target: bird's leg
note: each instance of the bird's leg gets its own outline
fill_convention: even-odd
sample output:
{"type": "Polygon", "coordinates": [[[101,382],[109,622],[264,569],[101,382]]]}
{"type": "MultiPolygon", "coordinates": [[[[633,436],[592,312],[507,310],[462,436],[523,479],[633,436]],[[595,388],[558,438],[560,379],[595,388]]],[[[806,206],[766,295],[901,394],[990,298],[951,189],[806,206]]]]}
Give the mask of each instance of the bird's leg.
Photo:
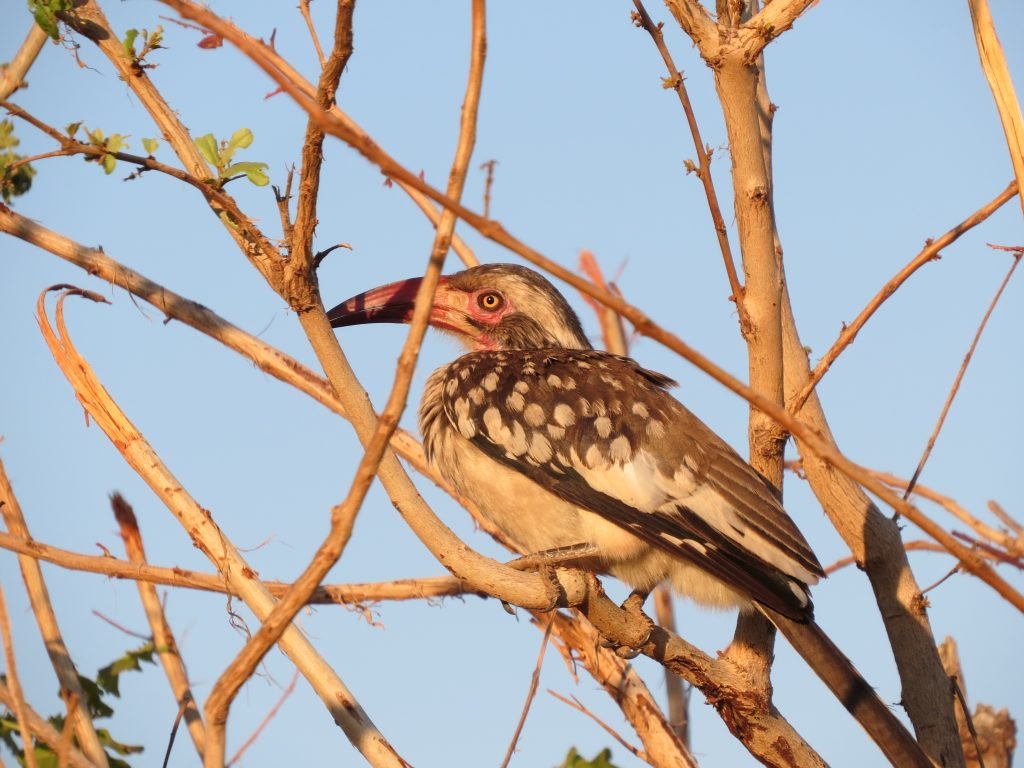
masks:
{"type": "MultiPolygon", "coordinates": [[[[548,612],[557,608],[563,593],[555,571],[555,567],[579,566],[587,559],[597,554],[597,548],[588,543],[580,543],[546,550],[519,557],[505,564],[517,570],[536,570],[544,581],[546,592],[551,597],[550,605],[541,612],[548,612]]],[[[505,601],[501,601],[506,612],[515,615],[514,609],[505,601]]]]}
{"type": "Polygon", "coordinates": [[[640,654],[640,648],[647,643],[656,624],[643,610],[643,606],[650,593],[651,589],[634,589],[620,607],[632,618],[641,623],[645,628],[642,635],[642,639],[633,647],[622,645],[609,641],[605,647],[611,647],[618,656],[627,660],[634,658],[640,654]]]}

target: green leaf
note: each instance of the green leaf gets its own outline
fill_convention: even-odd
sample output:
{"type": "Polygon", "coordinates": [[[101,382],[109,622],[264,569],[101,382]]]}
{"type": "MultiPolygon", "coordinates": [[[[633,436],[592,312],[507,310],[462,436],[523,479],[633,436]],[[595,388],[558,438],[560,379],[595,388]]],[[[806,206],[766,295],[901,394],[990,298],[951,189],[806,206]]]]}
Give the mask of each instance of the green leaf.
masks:
{"type": "Polygon", "coordinates": [[[224,177],[231,177],[241,173],[245,175],[251,183],[257,186],[266,186],[269,182],[269,176],[264,172],[268,167],[268,163],[256,162],[241,162],[233,164],[224,171],[224,177]]]}
{"type": "Polygon", "coordinates": [[[104,147],[111,152],[117,152],[128,147],[127,137],[120,134],[112,134],[106,141],[104,147]]]}
{"type": "Polygon", "coordinates": [[[119,742],[112,737],[107,729],[100,728],[96,731],[99,739],[103,746],[116,752],[121,755],[127,755],[140,753],[144,751],[144,747],[137,745],[130,745],[119,742]]]}
{"type": "Polygon", "coordinates": [[[611,750],[607,748],[603,749],[600,753],[591,760],[587,760],[580,755],[574,747],[569,750],[564,762],[560,768],[617,768],[611,762],[611,750]]]}
{"type": "Polygon", "coordinates": [[[73,0],[28,0],[28,7],[37,23],[49,37],[55,40],[60,39],[57,14],[70,11],[73,7],[73,0]]]}
{"type": "Polygon", "coordinates": [[[14,126],[11,120],[5,119],[0,121],[0,149],[7,149],[15,147],[19,145],[20,141],[14,134],[14,126]]]}
{"type": "Polygon", "coordinates": [[[127,651],[124,655],[98,671],[96,681],[103,690],[119,697],[119,676],[125,671],[141,671],[140,661],[154,663],[153,656],[155,649],[152,642],[147,642],[136,649],[127,651]]]}
{"type": "Polygon", "coordinates": [[[233,133],[228,143],[229,147],[236,148],[248,148],[252,143],[254,139],[254,135],[250,129],[246,128],[240,128],[233,133]]]}
{"type": "Polygon", "coordinates": [[[150,156],[154,155],[157,150],[160,142],[154,138],[142,138],[142,145],[145,152],[150,156]]]}
{"type": "Polygon", "coordinates": [[[139,34],[137,29],[132,28],[127,30],[124,38],[122,42],[123,49],[126,56],[133,61],[137,60],[135,49],[135,42],[139,34]]]}
{"type": "Polygon", "coordinates": [[[82,125],[82,121],[80,121],[71,123],[66,126],[65,130],[70,138],[74,138],[76,134],[82,125]]]}
{"type": "Polygon", "coordinates": [[[86,698],[86,702],[87,710],[92,718],[96,719],[109,717],[113,715],[113,709],[103,701],[103,691],[97,683],[91,679],[79,674],[79,680],[86,698]]]}
{"type": "Polygon", "coordinates": [[[194,139],[195,145],[208,163],[218,169],[222,167],[222,163],[216,140],[212,134],[207,134],[194,139]]]}
{"type": "Polygon", "coordinates": [[[86,129],[87,135],[91,143],[97,146],[105,146],[105,137],[102,129],[98,129],[90,130],[86,129]]]}

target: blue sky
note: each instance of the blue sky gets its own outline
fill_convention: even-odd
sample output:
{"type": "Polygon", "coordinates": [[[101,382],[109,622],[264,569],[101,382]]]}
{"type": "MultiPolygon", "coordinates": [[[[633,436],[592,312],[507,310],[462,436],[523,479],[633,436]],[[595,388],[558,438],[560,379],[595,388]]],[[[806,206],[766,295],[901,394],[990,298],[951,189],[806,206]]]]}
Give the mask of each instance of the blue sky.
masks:
{"type": "MultiPolygon", "coordinates": [[[[360,453],[350,426],[223,348],[49,255],[5,237],[0,262],[0,452],[35,537],[52,545],[97,554],[97,542],[122,552],[106,497],[117,489],[135,506],[152,563],[210,570],[183,531],[95,427],[90,427],[41,340],[33,315],[37,294],[51,284],[68,281],[104,293],[113,306],[68,305],[70,333],[106,386],[184,484],[266,578],[294,578],[328,529],[328,509],[345,494],[360,453]]],[[[767,69],[775,119],[775,197],[789,283],[803,339],[815,360],[880,287],[922,247],[999,193],[1013,176],[1001,128],[978,61],[966,3],[821,2],[768,50],[767,69]]],[[[700,185],[682,166],[694,153],[678,104],[661,86],[662,65],[648,37],[629,23],[630,3],[491,3],[488,54],[477,146],[464,200],[482,209],[483,160],[498,159],[491,213],[520,239],[567,266],[590,248],[630,301],[735,375],[745,375],[745,355],[700,185]]],[[[385,604],[374,608],[375,627],[342,606],[303,613],[302,626],[402,755],[419,766],[500,764],[525,696],[541,636],[524,617],[510,618],[495,601],[468,598],[435,604],[385,604]]],[[[912,278],[880,311],[818,388],[841,449],[862,464],[907,476],[913,471],[972,336],[1010,261],[986,243],[1022,244],[1021,207],[1014,201],[912,278]]],[[[42,160],[32,193],[16,202],[18,212],[112,256],[304,361],[316,364],[292,313],[263,283],[192,188],[152,174],[129,183],[79,159],[42,160]]],[[[338,101],[393,157],[443,187],[453,153],[468,56],[468,3],[362,3],[356,10],[354,55],[343,79],[338,101]]],[[[989,498],[1022,516],[1019,462],[1022,296],[1018,275],[990,322],[922,480],[982,516],[989,498]]],[[[166,6],[138,1],[104,5],[115,29],[165,27],[168,50],[156,53],[151,76],[195,136],[251,127],[256,140],[241,158],[267,162],[275,184],[298,159],[305,119],[256,68],[231,49],[198,50],[196,34],[159,19],[166,6]]],[[[326,303],[423,270],[433,230],[414,206],[352,150],[328,140],[317,245],[347,242],[319,271],[326,303]]],[[[935,636],[956,636],[971,700],[1024,712],[1017,662],[1022,617],[972,577],[956,576],[929,594],[935,636]]],[[[81,120],[89,127],[129,135],[133,152],[156,133],[144,110],[99,53],[82,40],[82,68],[65,48],[47,45],[16,102],[55,127],[81,120]]],[[[514,766],[558,765],[571,745],[589,756],[610,745],[618,765],[639,765],[600,728],[544,691],[573,695],[630,738],[606,695],[585,674],[575,683],[556,654],[550,652],[514,766]]],[[[44,568],[71,653],[87,675],[137,643],[92,614],[94,610],[140,632],[147,627],[132,584],[44,568]]],[[[879,764],[880,755],[781,640],[774,681],[778,706],[835,767],[879,764]]],[[[865,578],[846,568],[815,590],[818,619],[888,701],[899,700],[899,687],[865,578]]],[[[352,543],[329,579],[336,583],[441,574],[376,485],[359,516],[352,543]]],[[[360,762],[303,681],[241,764],[256,767],[302,758],[360,762]]],[[[166,607],[200,700],[245,640],[229,623],[224,598],[170,591],[166,607]]],[[[746,404],[654,342],[640,339],[632,355],[681,381],[677,396],[741,451],[746,446],[746,404]]],[[[114,736],[148,747],[137,765],[158,764],[176,708],[160,671],[151,667],[123,682],[114,736]]],[[[726,138],[709,71],[661,6],[652,5],[688,85],[706,142],[716,148],[714,168],[727,223],[733,224],[726,138]]],[[[0,576],[10,605],[20,669],[30,703],[45,714],[61,708],[12,555],[0,552],[0,576]]],[[[305,27],[293,6],[217,1],[212,7],[256,35],[276,34],[277,49],[315,79],[315,58],[305,27]]],[[[378,326],[344,330],[341,343],[376,404],[386,397],[405,329],[378,326]]],[[[290,665],[276,650],[236,702],[229,728],[229,755],[262,719],[292,675],[290,665]]],[[[847,553],[802,482],[789,477],[786,506],[826,565],[847,553]]],[[[748,765],[752,761],[695,693],[693,752],[708,765],[748,765]]],[[[678,604],[680,633],[712,653],[728,643],[734,619],[678,604]]],[[[991,6],[1018,88],[1024,80],[1024,5],[994,0],[991,6]]],[[[495,557],[503,553],[427,482],[418,483],[426,499],[466,541],[495,557]]],[[[271,191],[236,182],[231,191],[272,238],[280,233],[271,191]]],[[[30,23],[19,2],[0,30],[0,59],[11,57],[30,23]]],[[[425,346],[414,387],[457,352],[452,343],[432,335],[425,346]]],[[[920,584],[932,584],[952,566],[949,558],[927,553],[910,556],[920,584]]],[[[485,262],[515,259],[462,226],[459,230],[485,262]]],[[[24,153],[50,151],[53,142],[19,125],[24,153]]],[[[658,695],[665,689],[659,668],[643,659],[636,665],[658,695]]],[[[171,765],[195,765],[194,751],[181,733],[171,765]]],[[[330,2],[312,6],[321,31],[331,30],[330,2]]],[[[567,292],[593,336],[598,324],[577,295],[567,292]]],[[[949,528],[953,521],[932,506],[924,509],[949,528]]],[[[157,158],[174,162],[165,144],[157,158]]]]}

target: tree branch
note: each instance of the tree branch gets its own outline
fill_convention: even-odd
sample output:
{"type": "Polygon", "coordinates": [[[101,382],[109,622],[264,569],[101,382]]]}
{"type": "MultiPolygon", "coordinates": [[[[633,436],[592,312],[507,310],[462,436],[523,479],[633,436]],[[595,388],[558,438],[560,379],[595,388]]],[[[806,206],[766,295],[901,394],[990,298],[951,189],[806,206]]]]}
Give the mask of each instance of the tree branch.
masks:
{"type": "MultiPolygon", "coordinates": [[[[45,312],[45,291],[37,303],[37,319],[50,351],[84,407],[133,469],[149,486],[180,522],[195,543],[225,577],[232,590],[238,593],[258,618],[263,619],[273,610],[273,598],[234,546],[214,522],[212,515],[192,498],[97,380],[88,364],[75,350],[64,323],[63,296],[58,299],[56,310],[57,333],[50,327],[45,312]]],[[[280,639],[281,648],[302,672],[348,737],[372,765],[404,768],[405,763],[378,730],[334,671],[320,656],[305,636],[293,626],[280,639]]],[[[215,734],[208,722],[207,764],[211,764],[211,755],[223,755],[214,743],[215,734]]],[[[74,290],[70,292],[98,301],[105,301],[95,294],[74,290]]]]}
{"type": "MultiPolygon", "coordinates": [[[[202,761],[205,749],[206,735],[204,726],[189,683],[187,672],[173,633],[166,619],[162,605],[154,585],[141,580],[136,580],[136,585],[152,634],[153,643],[177,703],[181,710],[194,745],[202,761]]],[[[111,498],[112,507],[129,560],[135,565],[146,565],[146,556],[136,518],[131,507],[120,494],[115,493],[111,498]]]]}
{"type": "Polygon", "coordinates": [[[34,63],[43,46],[47,39],[47,35],[37,23],[33,23],[26,38],[12,60],[0,70],[0,100],[5,100],[19,88],[23,85],[24,78],[34,63]]]}
{"type": "MultiPolygon", "coordinates": [[[[75,734],[81,748],[93,764],[105,768],[108,764],[107,756],[96,733],[72,658],[63,639],[40,566],[34,558],[19,555],[18,561],[31,606],[37,622],[48,654],[63,693],[75,700],[73,715],[75,734]]],[[[11,534],[25,539],[29,538],[28,528],[2,461],[0,461],[0,509],[7,529],[11,534]]]]}
{"type": "Polygon", "coordinates": [[[855,339],[861,329],[886,300],[890,297],[922,266],[940,257],[941,251],[953,243],[961,236],[986,220],[998,209],[1018,193],[1017,181],[1011,181],[1009,185],[991,201],[976,211],[960,223],[935,240],[928,239],[925,247],[892,278],[887,282],[849,325],[845,325],[838,338],[818,363],[800,391],[787,399],[788,410],[795,414],[799,413],[810,394],[838,357],[855,339]]]}

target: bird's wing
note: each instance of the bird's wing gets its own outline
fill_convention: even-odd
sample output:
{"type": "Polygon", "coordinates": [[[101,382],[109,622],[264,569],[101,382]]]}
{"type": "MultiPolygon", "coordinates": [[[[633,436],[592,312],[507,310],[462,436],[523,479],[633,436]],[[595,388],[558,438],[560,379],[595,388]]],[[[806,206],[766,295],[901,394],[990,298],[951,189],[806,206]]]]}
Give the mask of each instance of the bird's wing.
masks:
{"type": "Polygon", "coordinates": [[[816,582],[823,572],[811,549],[780,504],[771,485],[720,438],[665,391],[672,380],[639,367],[634,361],[598,351],[547,350],[488,352],[465,355],[450,366],[442,392],[444,412],[455,428],[487,455],[529,477],[562,498],[595,513],[670,554],[697,565],[743,595],[794,618],[806,618],[812,607],[803,585],[816,582]]]}

